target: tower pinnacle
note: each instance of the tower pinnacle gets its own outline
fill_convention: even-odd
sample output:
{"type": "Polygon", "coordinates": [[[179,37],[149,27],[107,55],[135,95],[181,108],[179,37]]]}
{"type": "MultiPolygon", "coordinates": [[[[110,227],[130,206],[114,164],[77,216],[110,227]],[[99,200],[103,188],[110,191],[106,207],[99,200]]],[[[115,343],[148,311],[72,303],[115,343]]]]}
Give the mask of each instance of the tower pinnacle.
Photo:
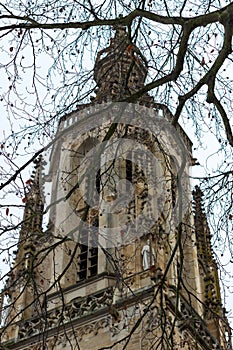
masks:
{"type": "Polygon", "coordinates": [[[26,201],[23,224],[22,226],[21,235],[23,236],[25,230],[30,233],[41,231],[42,220],[43,206],[43,202],[41,194],[40,186],[41,170],[41,157],[35,163],[34,175],[30,181],[30,187],[26,195],[25,200],[26,201]]]}
{"type": "MultiPolygon", "coordinates": [[[[94,71],[94,78],[98,87],[95,100],[102,102],[114,100],[115,101],[129,96],[139,91],[144,85],[148,70],[147,61],[136,45],[132,43],[128,35],[125,27],[121,26],[117,26],[115,29],[115,36],[110,41],[110,45],[106,48],[100,51],[97,55],[94,71]]],[[[146,102],[152,101],[152,97],[148,95],[144,95],[142,99],[146,102]]]]}

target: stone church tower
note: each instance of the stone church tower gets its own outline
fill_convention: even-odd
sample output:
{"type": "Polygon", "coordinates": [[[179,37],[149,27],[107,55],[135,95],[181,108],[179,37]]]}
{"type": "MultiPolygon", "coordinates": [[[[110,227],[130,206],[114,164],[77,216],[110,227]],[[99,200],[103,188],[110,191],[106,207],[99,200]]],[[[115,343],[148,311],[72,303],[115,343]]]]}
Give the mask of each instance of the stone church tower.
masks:
{"type": "Polygon", "coordinates": [[[170,126],[171,114],[165,106],[156,103],[146,92],[137,96],[138,90],[143,91],[148,69],[147,61],[137,47],[129,41],[125,29],[118,26],[109,46],[98,53],[94,69],[94,78],[97,85],[96,96],[91,98],[91,103],[78,106],[77,110],[61,118],[50,156],[50,168],[46,177],[44,176],[43,161],[39,159],[27,194],[24,217],[15,262],[1,296],[2,328],[2,339],[0,349],[61,350],[142,349],[231,350],[229,326],[221,302],[218,273],[211,246],[211,235],[202,206],[202,193],[197,186],[192,194],[187,174],[192,163],[191,142],[179,126],[175,129],[170,126]],[[44,229],[42,223],[45,210],[43,177],[51,186],[48,229],[44,229]]]}

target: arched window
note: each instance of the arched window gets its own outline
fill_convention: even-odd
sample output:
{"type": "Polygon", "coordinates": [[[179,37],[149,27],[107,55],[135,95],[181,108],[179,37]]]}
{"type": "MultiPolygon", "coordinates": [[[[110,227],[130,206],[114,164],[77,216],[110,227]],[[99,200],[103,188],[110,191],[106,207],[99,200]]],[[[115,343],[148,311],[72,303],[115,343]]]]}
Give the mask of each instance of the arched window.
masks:
{"type": "Polygon", "coordinates": [[[92,151],[95,152],[95,148],[98,143],[98,140],[94,138],[88,137],[78,146],[72,145],[70,153],[70,165],[69,178],[67,181],[71,194],[68,200],[71,207],[72,207],[78,218],[77,230],[78,232],[76,236],[79,244],[78,251],[78,262],[77,281],[87,279],[98,274],[98,239],[99,217],[98,209],[96,209],[95,202],[97,204],[99,191],[97,187],[101,185],[95,177],[98,167],[98,158],[92,169],[89,164],[90,155],[92,151]]]}
{"type": "Polygon", "coordinates": [[[94,276],[98,274],[98,247],[97,245],[99,221],[98,217],[95,217],[91,224],[92,230],[84,229],[80,232],[80,240],[78,260],[78,267],[79,265],[78,274],[78,281],[94,276]],[[96,230],[93,230],[93,227],[96,227],[96,230]]]}

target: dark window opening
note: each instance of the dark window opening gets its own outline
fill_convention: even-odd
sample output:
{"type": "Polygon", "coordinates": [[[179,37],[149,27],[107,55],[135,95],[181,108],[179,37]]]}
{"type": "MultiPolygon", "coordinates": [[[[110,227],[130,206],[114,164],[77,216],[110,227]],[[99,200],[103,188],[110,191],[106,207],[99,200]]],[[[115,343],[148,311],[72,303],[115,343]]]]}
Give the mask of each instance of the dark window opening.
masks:
{"type": "Polygon", "coordinates": [[[100,168],[97,172],[96,177],[96,190],[98,193],[99,194],[100,194],[101,188],[101,175],[100,168]]]}
{"type": "Polygon", "coordinates": [[[177,189],[177,180],[175,175],[173,173],[171,176],[171,188],[172,200],[172,204],[173,208],[174,208],[176,204],[177,194],[176,195],[177,189]]]}
{"type": "Polygon", "coordinates": [[[79,279],[81,280],[87,278],[87,263],[88,247],[86,245],[82,245],[80,246],[79,263],[79,279]]]}
{"type": "Polygon", "coordinates": [[[99,221],[96,217],[91,224],[92,228],[89,230],[83,230],[83,232],[80,236],[79,256],[78,261],[78,281],[80,281],[96,275],[98,274],[98,246],[97,248],[98,240],[98,233],[99,221]],[[93,226],[97,228],[93,230],[93,226]]]}
{"type": "MultiPolygon", "coordinates": [[[[131,160],[126,159],[126,180],[130,182],[131,183],[132,183],[133,169],[133,164],[131,160]]],[[[126,186],[126,191],[129,190],[130,185],[127,181],[126,186]]]]}

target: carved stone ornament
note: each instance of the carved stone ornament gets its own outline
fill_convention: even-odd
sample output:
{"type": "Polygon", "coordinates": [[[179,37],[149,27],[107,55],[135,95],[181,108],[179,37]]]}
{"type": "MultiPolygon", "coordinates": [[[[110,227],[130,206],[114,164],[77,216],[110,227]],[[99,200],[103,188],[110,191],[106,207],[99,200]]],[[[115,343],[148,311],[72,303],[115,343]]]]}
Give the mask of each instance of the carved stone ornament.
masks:
{"type": "MultiPolygon", "coordinates": [[[[221,346],[216,339],[212,336],[208,330],[206,325],[199,315],[195,312],[193,308],[192,309],[182,297],[180,300],[180,307],[181,317],[179,320],[179,327],[180,331],[184,330],[188,327],[194,339],[198,338],[200,342],[205,344],[205,348],[211,349],[222,350],[221,346]]],[[[171,297],[168,304],[173,305],[173,309],[175,307],[176,299],[176,297],[172,298],[171,297]]]]}
{"type": "Polygon", "coordinates": [[[21,339],[25,338],[41,333],[46,330],[57,327],[59,325],[64,324],[76,319],[86,316],[96,312],[96,311],[111,305],[113,296],[113,290],[111,287],[100,293],[92,295],[82,298],[78,297],[73,300],[68,304],[47,313],[45,320],[43,316],[31,319],[21,323],[19,326],[18,338],[21,339]]]}
{"type": "Polygon", "coordinates": [[[71,330],[57,335],[52,338],[46,340],[45,344],[40,343],[33,346],[30,346],[30,350],[35,350],[56,349],[56,346],[62,346],[62,348],[66,348],[69,344],[74,344],[81,341],[85,335],[91,336],[90,335],[94,336],[98,334],[98,333],[101,329],[108,328],[110,325],[110,318],[109,316],[99,320],[80,327],[74,330],[71,330]]]}

